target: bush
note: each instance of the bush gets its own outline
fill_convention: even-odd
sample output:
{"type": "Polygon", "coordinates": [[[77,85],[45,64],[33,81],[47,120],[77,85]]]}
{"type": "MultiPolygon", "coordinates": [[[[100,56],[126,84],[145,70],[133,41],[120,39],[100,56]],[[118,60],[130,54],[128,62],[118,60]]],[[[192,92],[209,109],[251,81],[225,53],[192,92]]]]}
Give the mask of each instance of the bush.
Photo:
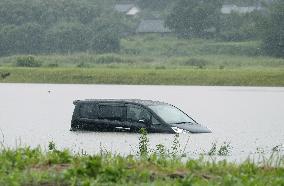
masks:
{"type": "Polygon", "coordinates": [[[201,68],[204,68],[207,64],[208,66],[208,61],[207,61],[203,59],[191,58],[188,60],[183,62],[183,65],[194,66],[201,68]]]}
{"type": "Polygon", "coordinates": [[[39,67],[43,64],[40,62],[35,60],[34,56],[24,56],[20,57],[17,57],[16,62],[16,66],[19,67],[39,67]]]}
{"type": "Polygon", "coordinates": [[[56,63],[51,63],[47,65],[47,67],[56,68],[54,67],[58,67],[60,66],[56,63]]]}
{"type": "Polygon", "coordinates": [[[89,68],[90,66],[90,65],[83,62],[80,63],[76,66],[79,68],[89,68]]]}
{"type": "Polygon", "coordinates": [[[95,63],[102,64],[118,63],[132,63],[133,61],[129,59],[122,58],[118,56],[114,55],[110,54],[112,55],[102,55],[98,56],[95,60],[95,63]]]}

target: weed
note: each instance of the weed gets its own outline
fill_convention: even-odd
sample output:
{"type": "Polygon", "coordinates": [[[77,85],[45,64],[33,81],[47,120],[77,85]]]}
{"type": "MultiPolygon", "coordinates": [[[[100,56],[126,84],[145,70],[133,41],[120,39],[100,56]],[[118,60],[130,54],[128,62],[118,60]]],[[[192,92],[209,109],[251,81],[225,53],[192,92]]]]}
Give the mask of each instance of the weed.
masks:
{"type": "Polygon", "coordinates": [[[0,131],[2,140],[0,142],[0,147],[4,148],[4,146],[5,138],[4,133],[0,127],[0,131]]]}
{"type": "Polygon", "coordinates": [[[210,156],[216,155],[221,156],[228,156],[230,153],[232,149],[232,147],[230,143],[228,142],[223,142],[223,143],[219,148],[218,150],[217,143],[218,142],[214,142],[213,141],[212,146],[207,154],[210,156]]]}
{"type": "Polygon", "coordinates": [[[147,132],[145,128],[141,128],[140,130],[139,145],[139,154],[141,157],[145,157],[148,156],[149,148],[148,150],[149,143],[149,139],[147,135],[147,132]]]}
{"type": "Polygon", "coordinates": [[[177,132],[175,135],[171,149],[172,150],[171,154],[173,158],[176,158],[179,153],[180,155],[180,146],[179,139],[179,135],[177,132]]]}
{"type": "Polygon", "coordinates": [[[166,149],[164,145],[162,144],[157,144],[156,147],[156,153],[157,153],[159,157],[163,158],[166,157],[166,149]]]}
{"type": "Polygon", "coordinates": [[[209,151],[208,154],[210,156],[212,156],[216,154],[217,148],[217,144],[218,143],[214,142],[213,141],[212,146],[209,151]]]}
{"type": "Polygon", "coordinates": [[[220,147],[218,151],[218,155],[221,156],[228,156],[230,154],[232,147],[230,143],[228,142],[224,142],[220,147]]]}
{"type": "Polygon", "coordinates": [[[280,152],[282,150],[283,146],[284,145],[277,145],[273,147],[272,150],[274,152],[280,152]]]}
{"type": "Polygon", "coordinates": [[[49,151],[53,151],[56,150],[56,146],[54,142],[52,141],[51,140],[48,144],[48,147],[49,151]]]}
{"type": "Polygon", "coordinates": [[[188,135],[188,137],[184,147],[181,155],[182,157],[186,157],[186,155],[185,151],[189,142],[189,138],[190,139],[188,135]]]}

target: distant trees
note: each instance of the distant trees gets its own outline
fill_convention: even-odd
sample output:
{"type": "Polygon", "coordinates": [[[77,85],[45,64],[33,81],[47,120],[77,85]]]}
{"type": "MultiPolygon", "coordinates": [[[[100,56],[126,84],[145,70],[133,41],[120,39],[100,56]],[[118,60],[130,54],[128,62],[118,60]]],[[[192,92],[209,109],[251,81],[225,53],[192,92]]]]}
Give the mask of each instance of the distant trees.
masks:
{"type": "Polygon", "coordinates": [[[271,55],[279,57],[284,57],[284,1],[282,0],[276,0],[272,5],[269,10],[269,14],[266,20],[263,21],[262,28],[261,30],[263,30],[262,35],[263,50],[269,55],[271,55]]]}
{"type": "Polygon", "coordinates": [[[225,41],[239,41],[246,40],[257,39],[259,36],[257,28],[257,22],[263,17],[260,13],[259,11],[252,11],[254,12],[242,14],[235,12],[226,15],[222,15],[221,20],[220,27],[220,31],[217,37],[225,41]]]}
{"type": "Polygon", "coordinates": [[[98,52],[110,52],[119,50],[120,45],[119,41],[120,35],[120,30],[119,26],[120,22],[119,16],[115,15],[112,10],[104,7],[100,0],[63,0],[59,1],[55,0],[0,0],[0,55],[41,53],[86,51],[86,50],[98,52]],[[101,19],[106,16],[108,19],[101,19]]]}
{"type": "Polygon", "coordinates": [[[177,35],[184,37],[190,37],[194,36],[201,37],[205,37],[209,36],[212,32],[218,33],[220,26],[220,18],[221,14],[222,0],[198,0],[200,1],[194,0],[178,0],[171,13],[167,16],[166,20],[166,24],[170,29],[174,30],[177,35]]]}

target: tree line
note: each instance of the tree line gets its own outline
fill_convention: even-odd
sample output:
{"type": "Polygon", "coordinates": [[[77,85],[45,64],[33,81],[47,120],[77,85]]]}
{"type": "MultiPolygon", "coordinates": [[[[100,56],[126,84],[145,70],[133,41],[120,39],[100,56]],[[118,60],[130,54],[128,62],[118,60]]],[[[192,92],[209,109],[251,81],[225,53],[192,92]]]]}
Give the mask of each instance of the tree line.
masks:
{"type": "Polygon", "coordinates": [[[166,19],[166,25],[175,32],[178,37],[187,38],[195,37],[206,38],[214,38],[226,41],[232,41],[253,40],[257,39],[262,40],[262,49],[266,54],[280,57],[284,57],[284,0],[276,0],[267,4],[263,4],[261,9],[246,13],[242,13],[234,12],[230,14],[222,14],[221,9],[224,2],[223,0],[198,0],[200,1],[192,0],[178,0],[169,14],[166,19]]]}
{"type": "Polygon", "coordinates": [[[65,52],[84,51],[88,50],[98,52],[111,52],[119,50],[119,41],[120,33],[125,28],[119,16],[112,11],[109,6],[99,0],[12,0],[0,0],[0,55],[39,53],[58,53],[65,52]]]}
{"type": "MultiPolygon", "coordinates": [[[[124,2],[120,0],[109,0],[107,1],[95,0],[0,0],[0,56],[16,54],[57,53],[64,53],[86,51],[98,52],[98,53],[119,51],[120,47],[120,38],[129,31],[132,23],[127,18],[113,10],[114,4],[124,2]]],[[[264,5],[262,10],[243,14],[238,13],[222,14],[221,9],[222,5],[230,0],[178,0],[174,1],[168,0],[133,0],[133,3],[137,3],[142,9],[153,9],[153,11],[165,11],[160,9],[166,9],[167,15],[165,18],[166,24],[178,37],[187,38],[197,37],[204,38],[213,38],[225,41],[262,40],[262,47],[266,53],[270,55],[283,57],[284,53],[284,14],[284,0],[275,0],[270,4],[264,5]]],[[[251,3],[257,3],[259,0],[250,0],[251,3]]],[[[244,0],[237,0],[241,3],[244,0]]]]}

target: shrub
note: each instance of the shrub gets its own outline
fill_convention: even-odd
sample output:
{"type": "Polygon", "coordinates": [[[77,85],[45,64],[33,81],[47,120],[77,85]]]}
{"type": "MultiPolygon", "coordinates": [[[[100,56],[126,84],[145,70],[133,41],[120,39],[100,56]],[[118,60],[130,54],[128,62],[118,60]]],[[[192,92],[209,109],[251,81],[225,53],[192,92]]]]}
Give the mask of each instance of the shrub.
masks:
{"type": "Polygon", "coordinates": [[[102,64],[118,63],[132,63],[133,61],[129,59],[119,57],[119,56],[114,55],[110,54],[111,55],[102,55],[98,56],[95,60],[95,63],[102,64]]]}
{"type": "Polygon", "coordinates": [[[48,64],[47,66],[53,68],[60,66],[56,63],[50,63],[52,64],[48,64]]]}
{"type": "Polygon", "coordinates": [[[34,59],[36,58],[33,56],[23,56],[21,57],[17,57],[16,62],[16,66],[19,67],[39,67],[43,64],[42,63],[34,59]]]}
{"type": "Polygon", "coordinates": [[[76,66],[79,68],[89,68],[90,66],[90,65],[83,62],[82,62],[76,66]]]}
{"type": "Polygon", "coordinates": [[[190,58],[190,59],[182,63],[185,65],[191,66],[195,66],[201,68],[206,67],[204,66],[208,65],[208,61],[204,60],[205,59],[190,58]]]}

